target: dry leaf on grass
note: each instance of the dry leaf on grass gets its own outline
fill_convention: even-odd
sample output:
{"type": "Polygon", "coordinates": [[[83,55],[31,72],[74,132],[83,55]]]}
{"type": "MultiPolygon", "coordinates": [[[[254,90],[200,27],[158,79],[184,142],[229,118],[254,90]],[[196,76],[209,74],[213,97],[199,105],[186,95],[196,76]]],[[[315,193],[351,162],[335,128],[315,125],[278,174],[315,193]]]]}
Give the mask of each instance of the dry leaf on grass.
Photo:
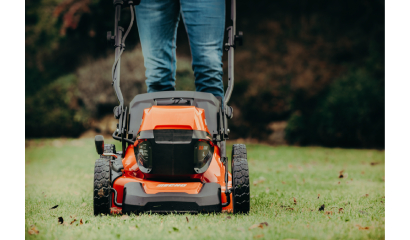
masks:
{"type": "Polygon", "coordinates": [[[52,207],[51,206],[50,211],[52,209],[56,209],[59,205],[56,205],[52,207]]]}
{"type": "Polygon", "coordinates": [[[267,228],[268,224],[267,222],[262,222],[262,223],[251,225],[253,226],[249,227],[249,230],[256,228],[258,228],[258,227],[262,229],[263,229],[265,225],[267,228]]]}
{"type": "Polygon", "coordinates": [[[78,220],[76,219],[74,219],[74,220],[70,222],[70,226],[71,225],[76,221],[78,220]]]}
{"type": "Polygon", "coordinates": [[[295,209],[293,208],[288,208],[285,210],[289,210],[293,211],[295,209]]]}
{"type": "Polygon", "coordinates": [[[83,225],[83,222],[81,218],[80,221],[80,225],[83,225]]]}
{"type": "Polygon", "coordinates": [[[58,217],[58,222],[59,224],[63,224],[64,222],[64,221],[63,217],[58,217]]]}
{"type": "Polygon", "coordinates": [[[189,223],[189,220],[187,216],[186,219],[187,223],[189,223]]]}
{"type": "Polygon", "coordinates": [[[226,219],[231,219],[232,217],[231,216],[227,216],[226,219]]]}
{"type": "Polygon", "coordinates": [[[320,206],[319,211],[324,211],[325,207],[324,203],[323,205],[320,206]]]}
{"type": "Polygon", "coordinates": [[[343,208],[339,208],[339,213],[343,213],[343,208]]]}
{"type": "Polygon", "coordinates": [[[110,209],[111,214],[121,214],[122,212],[122,210],[115,207],[111,208],[110,209]]]}
{"type": "Polygon", "coordinates": [[[366,194],[361,197],[368,197],[369,195],[370,194],[366,194]]]}
{"type": "Polygon", "coordinates": [[[343,178],[344,177],[343,174],[344,170],[341,170],[339,173],[339,178],[343,178]]]}
{"type": "Polygon", "coordinates": [[[370,165],[373,166],[380,164],[380,162],[371,162],[370,165]]]}
{"type": "Polygon", "coordinates": [[[297,201],[295,197],[293,197],[294,205],[297,205],[297,201]]]}
{"type": "Polygon", "coordinates": [[[333,215],[333,212],[331,211],[326,211],[325,214],[328,215],[333,215]]]}
{"type": "Polygon", "coordinates": [[[39,232],[35,225],[31,225],[30,230],[29,228],[28,232],[30,235],[37,234],[35,235],[39,234],[39,232]]]}
{"type": "Polygon", "coordinates": [[[367,230],[370,228],[368,227],[364,227],[358,224],[354,226],[358,227],[359,230],[367,230]]]}
{"type": "Polygon", "coordinates": [[[259,179],[253,181],[253,185],[255,186],[260,183],[264,182],[266,179],[265,178],[261,176],[260,178],[259,176],[259,179]]]}
{"type": "Polygon", "coordinates": [[[365,174],[364,170],[363,172],[362,170],[361,174],[365,174]]]}
{"type": "Polygon", "coordinates": [[[280,183],[285,184],[287,183],[283,181],[280,183]]]}
{"type": "Polygon", "coordinates": [[[319,193],[317,199],[319,199],[320,195],[319,193]]]}

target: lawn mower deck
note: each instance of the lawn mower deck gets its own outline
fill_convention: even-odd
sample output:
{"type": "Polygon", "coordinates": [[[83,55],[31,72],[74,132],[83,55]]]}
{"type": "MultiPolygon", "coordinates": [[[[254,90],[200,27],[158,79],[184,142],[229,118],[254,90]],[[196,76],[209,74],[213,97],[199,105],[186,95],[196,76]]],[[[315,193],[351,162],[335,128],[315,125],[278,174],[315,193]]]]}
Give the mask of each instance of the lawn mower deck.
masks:
{"type": "Polygon", "coordinates": [[[108,40],[115,40],[116,60],[113,67],[113,85],[120,104],[114,108],[114,117],[120,121],[112,137],[122,143],[122,151],[117,152],[113,144],[104,144],[104,138],[100,135],[95,136],[95,146],[100,158],[96,160],[94,174],[94,215],[107,214],[121,210],[124,214],[149,212],[156,213],[186,212],[195,213],[225,212],[248,213],[250,208],[249,177],[246,148],[244,144],[233,144],[231,158],[231,174],[228,170],[228,158],[226,152],[226,142],[229,133],[228,122],[233,116],[233,109],[227,105],[233,89],[233,54],[236,42],[240,42],[241,34],[235,35],[235,0],[232,0],[232,14],[233,26],[228,28],[228,41],[225,45],[228,54],[228,88],[223,100],[210,93],[182,91],[171,91],[139,94],[130,102],[129,109],[124,106],[124,100],[119,85],[120,57],[124,49],[124,40],[132,25],[134,13],[133,1],[113,0],[116,10],[115,35],[107,34],[108,40]],[[123,40],[122,33],[123,29],[118,25],[120,11],[123,6],[130,7],[132,20],[123,40]]]}

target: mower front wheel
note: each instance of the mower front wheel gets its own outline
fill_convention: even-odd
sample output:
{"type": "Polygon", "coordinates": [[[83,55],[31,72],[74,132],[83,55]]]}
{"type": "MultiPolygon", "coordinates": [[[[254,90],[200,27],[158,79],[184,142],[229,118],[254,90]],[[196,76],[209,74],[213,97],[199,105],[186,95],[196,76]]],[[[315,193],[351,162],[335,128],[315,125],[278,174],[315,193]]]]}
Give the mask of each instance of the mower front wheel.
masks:
{"type": "Polygon", "coordinates": [[[95,161],[94,180],[94,196],[93,200],[94,210],[94,215],[106,214],[110,214],[111,198],[111,180],[110,167],[110,163],[109,159],[99,159],[95,161]]]}
{"type": "Polygon", "coordinates": [[[247,214],[250,210],[250,195],[249,172],[247,158],[247,153],[245,144],[234,144],[232,150],[232,160],[231,164],[232,174],[232,184],[233,190],[232,194],[233,198],[233,214],[239,213],[243,213],[247,214]]]}

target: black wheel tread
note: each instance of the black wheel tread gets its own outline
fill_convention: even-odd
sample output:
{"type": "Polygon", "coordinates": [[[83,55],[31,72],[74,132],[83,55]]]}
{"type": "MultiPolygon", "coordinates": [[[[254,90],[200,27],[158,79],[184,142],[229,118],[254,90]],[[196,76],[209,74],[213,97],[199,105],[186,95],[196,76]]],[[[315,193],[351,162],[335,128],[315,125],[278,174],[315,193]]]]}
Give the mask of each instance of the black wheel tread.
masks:
{"type": "Polygon", "coordinates": [[[95,161],[94,180],[94,215],[105,214],[110,214],[110,192],[111,187],[110,176],[110,165],[109,160],[105,159],[99,159],[95,161]]]}
{"type": "Polygon", "coordinates": [[[232,148],[232,158],[242,158],[247,159],[247,154],[246,145],[244,144],[234,144],[232,148]]]}
{"type": "Polygon", "coordinates": [[[246,146],[243,144],[234,144],[232,150],[232,170],[233,190],[233,194],[234,214],[239,213],[249,213],[250,207],[250,193],[249,174],[249,170],[247,160],[247,155],[246,146]]]}

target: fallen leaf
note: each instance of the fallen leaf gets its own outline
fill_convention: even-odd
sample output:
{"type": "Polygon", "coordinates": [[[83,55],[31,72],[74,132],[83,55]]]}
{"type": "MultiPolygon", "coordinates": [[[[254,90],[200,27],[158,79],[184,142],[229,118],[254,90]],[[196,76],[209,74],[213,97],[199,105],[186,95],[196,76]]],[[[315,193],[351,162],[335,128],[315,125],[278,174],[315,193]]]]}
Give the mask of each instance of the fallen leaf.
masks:
{"type": "Polygon", "coordinates": [[[124,215],[120,217],[121,220],[125,220],[129,218],[129,216],[128,215],[124,215]]]}
{"type": "Polygon", "coordinates": [[[226,219],[231,219],[231,216],[227,216],[226,219]]]}
{"type": "Polygon", "coordinates": [[[80,225],[83,225],[83,222],[81,218],[80,221],[80,225]]]}
{"type": "Polygon", "coordinates": [[[317,199],[319,199],[320,195],[319,193],[317,199]]]}
{"type": "Polygon", "coordinates": [[[366,194],[361,197],[368,197],[369,195],[370,194],[366,194]]]}
{"type": "Polygon", "coordinates": [[[370,165],[372,166],[374,166],[381,163],[379,162],[371,162],[370,165]]]}
{"type": "Polygon", "coordinates": [[[110,209],[111,214],[121,214],[122,212],[122,210],[115,207],[111,208],[110,209]]]}
{"type": "Polygon", "coordinates": [[[59,224],[63,224],[64,222],[64,221],[63,217],[58,217],[58,222],[59,224]]]}
{"type": "Polygon", "coordinates": [[[81,206],[83,206],[83,207],[87,205],[88,204],[84,202],[84,204],[83,202],[81,206]]]}
{"type": "Polygon", "coordinates": [[[333,215],[333,212],[331,211],[326,211],[325,214],[329,215],[333,215]]]}
{"type": "Polygon", "coordinates": [[[189,220],[187,216],[186,219],[187,223],[189,223],[189,220]]]}
{"type": "Polygon", "coordinates": [[[263,229],[264,226],[268,226],[268,223],[266,222],[262,222],[262,223],[251,225],[253,226],[249,227],[249,230],[256,228],[258,228],[258,227],[262,229],[263,229]]]}
{"type": "Polygon", "coordinates": [[[339,213],[342,213],[343,212],[343,208],[339,208],[339,213]]]}
{"type": "Polygon", "coordinates": [[[362,226],[358,224],[354,226],[358,227],[359,230],[367,230],[370,228],[368,227],[362,227],[362,226]]]}
{"type": "Polygon", "coordinates": [[[283,181],[280,183],[285,184],[287,183],[283,181]]]}
{"type": "Polygon", "coordinates": [[[30,235],[37,234],[35,235],[39,234],[39,232],[35,225],[31,225],[31,227],[28,231],[28,232],[30,235]]]}
{"type": "Polygon", "coordinates": [[[294,208],[288,208],[285,210],[292,210],[293,212],[294,208]]]}
{"type": "Polygon", "coordinates": [[[344,177],[343,174],[344,170],[341,170],[339,173],[339,178],[343,178],[344,177]]]}
{"type": "Polygon", "coordinates": [[[59,205],[56,205],[51,208],[49,210],[57,208],[59,205]]]}
{"type": "Polygon", "coordinates": [[[361,174],[365,174],[364,170],[363,172],[362,170],[361,174]]]}
{"type": "Polygon", "coordinates": [[[253,181],[253,185],[255,186],[260,183],[264,182],[266,179],[265,178],[261,176],[260,178],[259,176],[259,179],[253,181]]]}
{"type": "Polygon", "coordinates": [[[340,182],[337,183],[340,184],[340,182]]]}
{"type": "Polygon", "coordinates": [[[297,201],[295,197],[293,197],[294,205],[298,204],[297,203],[297,201]]]}
{"type": "Polygon", "coordinates": [[[303,183],[305,183],[305,179],[303,179],[303,183]]]}
{"type": "Polygon", "coordinates": [[[76,219],[74,219],[74,220],[70,222],[70,226],[71,225],[76,221],[78,220],[76,219]]]}
{"type": "Polygon", "coordinates": [[[256,238],[255,239],[264,237],[264,234],[260,234],[255,236],[252,238],[256,238]]]}
{"type": "Polygon", "coordinates": [[[324,211],[325,207],[324,203],[322,206],[321,204],[321,208],[320,206],[319,211],[324,211]]]}

